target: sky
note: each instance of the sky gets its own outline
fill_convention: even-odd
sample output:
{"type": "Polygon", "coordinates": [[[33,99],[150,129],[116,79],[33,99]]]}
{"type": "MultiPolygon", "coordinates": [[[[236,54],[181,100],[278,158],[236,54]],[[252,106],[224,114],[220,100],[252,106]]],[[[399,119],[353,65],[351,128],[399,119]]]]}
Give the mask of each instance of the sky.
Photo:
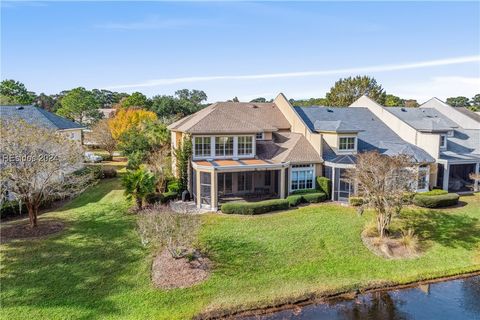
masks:
{"type": "Polygon", "coordinates": [[[480,91],[480,2],[294,2],[17,2],[1,1],[1,79],[13,79],[23,82],[29,90],[51,94],[80,86],[90,89],[99,88],[131,93],[138,91],[150,96],[161,94],[173,94],[176,90],[184,88],[204,90],[210,102],[231,99],[236,96],[243,102],[258,97],[273,98],[282,91],[288,98],[324,97],[338,78],[359,75],[373,76],[388,93],[423,102],[434,96],[443,99],[452,96],[472,96],[480,91]]]}

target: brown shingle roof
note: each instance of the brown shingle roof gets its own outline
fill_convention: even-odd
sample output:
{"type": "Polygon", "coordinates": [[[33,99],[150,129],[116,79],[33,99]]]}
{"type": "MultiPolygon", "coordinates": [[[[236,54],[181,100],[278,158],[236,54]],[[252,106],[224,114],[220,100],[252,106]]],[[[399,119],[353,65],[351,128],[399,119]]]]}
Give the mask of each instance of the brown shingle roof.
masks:
{"type": "Polygon", "coordinates": [[[257,155],[260,159],[271,160],[277,163],[281,162],[302,163],[321,163],[322,161],[321,157],[303,135],[297,133],[287,132],[275,132],[273,135],[273,141],[257,141],[257,155]]]}
{"type": "Polygon", "coordinates": [[[268,131],[274,131],[291,128],[289,122],[274,103],[251,103],[229,102],[220,102],[211,105],[170,125],[169,130],[198,134],[229,133],[252,133],[268,131]]]}

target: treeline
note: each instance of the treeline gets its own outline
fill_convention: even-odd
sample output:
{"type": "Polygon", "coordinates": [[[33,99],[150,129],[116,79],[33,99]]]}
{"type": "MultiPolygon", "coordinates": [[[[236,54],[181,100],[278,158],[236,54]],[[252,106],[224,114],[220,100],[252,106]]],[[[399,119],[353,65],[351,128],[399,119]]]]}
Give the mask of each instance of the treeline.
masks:
{"type": "Polygon", "coordinates": [[[13,80],[3,80],[0,85],[0,104],[5,105],[28,105],[32,104],[78,122],[85,125],[91,124],[102,118],[103,116],[99,109],[111,108],[120,109],[125,109],[134,107],[148,110],[154,112],[159,119],[169,122],[175,119],[180,118],[193,113],[203,108],[207,99],[207,95],[202,90],[189,90],[187,89],[177,90],[174,95],[156,95],[150,98],[139,92],[135,92],[130,94],[101,89],[88,90],[82,87],[62,91],[57,94],[47,95],[43,93],[37,94],[28,90],[23,83],[13,80]]]}

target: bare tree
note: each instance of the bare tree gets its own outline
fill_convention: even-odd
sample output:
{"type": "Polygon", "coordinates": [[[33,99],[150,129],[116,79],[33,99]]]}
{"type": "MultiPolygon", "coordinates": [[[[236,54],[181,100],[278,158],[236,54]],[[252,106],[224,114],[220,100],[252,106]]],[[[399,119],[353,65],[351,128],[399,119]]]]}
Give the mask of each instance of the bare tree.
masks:
{"type": "Polygon", "coordinates": [[[83,190],[91,178],[91,174],[74,172],[83,167],[83,150],[79,144],[68,139],[52,130],[37,127],[20,120],[13,122],[1,121],[0,158],[0,174],[3,182],[6,186],[6,190],[16,198],[26,204],[29,215],[31,227],[37,227],[37,216],[39,207],[43,201],[64,198],[75,194],[83,190]]]}
{"type": "Polygon", "coordinates": [[[149,156],[147,161],[147,165],[150,170],[154,173],[157,179],[156,181],[157,185],[156,184],[157,191],[161,192],[165,192],[166,182],[172,178],[171,161],[171,152],[169,146],[166,146],[152,152],[149,156]]]}
{"type": "Polygon", "coordinates": [[[138,215],[138,230],[143,244],[160,248],[165,247],[174,258],[180,258],[192,251],[194,243],[197,237],[201,222],[199,216],[186,211],[181,213],[173,212],[168,206],[160,205],[155,206],[142,210],[138,215]]]}
{"type": "Polygon", "coordinates": [[[355,167],[347,170],[346,178],[356,185],[358,195],[362,196],[364,205],[373,208],[376,213],[376,219],[378,234],[383,238],[388,230],[393,216],[399,213],[404,202],[404,197],[406,192],[411,192],[415,184],[417,173],[409,157],[402,155],[392,157],[381,155],[375,151],[359,154],[357,157],[357,163],[355,167]]]}
{"type": "Polygon", "coordinates": [[[93,127],[91,133],[89,133],[89,138],[97,145],[101,148],[108,152],[111,157],[113,157],[113,154],[117,147],[117,141],[113,137],[108,123],[108,119],[104,119],[97,122],[93,127]]]}

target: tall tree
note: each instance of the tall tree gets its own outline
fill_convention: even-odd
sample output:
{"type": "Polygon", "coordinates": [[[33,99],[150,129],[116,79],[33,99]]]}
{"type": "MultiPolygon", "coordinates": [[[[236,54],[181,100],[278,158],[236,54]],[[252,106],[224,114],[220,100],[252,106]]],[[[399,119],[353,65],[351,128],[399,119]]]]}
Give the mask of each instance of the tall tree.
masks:
{"type": "Polygon", "coordinates": [[[144,108],[148,106],[148,101],[147,97],[143,94],[139,92],[135,92],[131,94],[131,95],[124,98],[119,102],[119,106],[122,108],[128,108],[135,107],[144,108]]]}
{"type": "Polygon", "coordinates": [[[133,128],[138,130],[145,123],[149,122],[153,122],[157,120],[156,114],[150,111],[145,110],[141,109],[120,109],[113,118],[109,119],[108,122],[113,138],[118,141],[123,133],[133,128]]]}
{"type": "Polygon", "coordinates": [[[403,99],[399,98],[400,97],[391,94],[387,94],[385,100],[385,106],[390,107],[394,107],[403,106],[403,99]]]}
{"type": "Polygon", "coordinates": [[[403,100],[403,106],[409,108],[415,108],[419,106],[419,102],[418,104],[417,100],[413,99],[406,99],[408,100],[403,100]]]}
{"type": "Polygon", "coordinates": [[[108,90],[100,89],[102,90],[97,89],[93,89],[92,92],[100,107],[101,108],[111,108],[116,104],[120,102],[122,98],[124,98],[128,97],[128,94],[124,93],[114,92],[108,90]]]}
{"type": "Polygon", "coordinates": [[[0,128],[1,132],[0,147],[2,154],[0,177],[8,186],[8,191],[27,206],[31,227],[37,227],[37,216],[39,207],[43,201],[56,199],[71,196],[81,191],[87,186],[90,176],[86,174],[77,174],[73,172],[83,166],[83,151],[80,145],[51,130],[34,126],[20,120],[14,122],[2,121],[0,128]]]}
{"type": "Polygon", "coordinates": [[[477,94],[473,97],[472,98],[470,102],[472,106],[480,107],[480,94],[477,94]]]}
{"type": "Polygon", "coordinates": [[[175,95],[176,97],[181,100],[185,100],[189,101],[195,105],[198,105],[207,100],[207,96],[205,92],[201,90],[197,90],[195,89],[191,90],[187,89],[176,90],[175,95]]]}
{"type": "Polygon", "coordinates": [[[95,124],[92,129],[92,132],[89,133],[88,136],[95,144],[109,153],[110,157],[113,157],[113,154],[117,147],[117,141],[113,137],[107,119],[102,119],[95,124]]]}
{"type": "Polygon", "coordinates": [[[2,104],[10,104],[27,105],[33,103],[35,97],[35,93],[28,91],[23,83],[10,79],[1,81],[0,86],[0,99],[2,100],[2,104]]]}
{"type": "Polygon", "coordinates": [[[381,85],[377,84],[377,82],[374,78],[367,76],[358,76],[354,77],[350,77],[338,80],[326,95],[329,106],[347,107],[363,95],[365,95],[374,100],[381,105],[385,105],[386,94],[381,85]]]}
{"type": "Polygon", "coordinates": [[[456,97],[450,97],[446,99],[446,103],[454,107],[468,107],[470,106],[470,102],[468,98],[463,96],[460,96],[456,97]]]}
{"type": "Polygon", "coordinates": [[[51,112],[55,112],[56,111],[55,107],[56,103],[56,99],[52,96],[42,93],[36,97],[34,104],[39,107],[46,110],[51,112]]]}
{"type": "Polygon", "coordinates": [[[68,118],[78,122],[81,124],[89,124],[94,122],[102,118],[102,114],[99,112],[98,107],[99,107],[98,102],[92,92],[87,90],[83,87],[79,87],[69,91],[61,100],[61,107],[56,113],[60,115],[68,118]]]}
{"type": "Polygon", "coordinates": [[[266,98],[262,97],[258,97],[258,98],[253,99],[249,102],[254,103],[263,103],[267,102],[266,98]]]}

